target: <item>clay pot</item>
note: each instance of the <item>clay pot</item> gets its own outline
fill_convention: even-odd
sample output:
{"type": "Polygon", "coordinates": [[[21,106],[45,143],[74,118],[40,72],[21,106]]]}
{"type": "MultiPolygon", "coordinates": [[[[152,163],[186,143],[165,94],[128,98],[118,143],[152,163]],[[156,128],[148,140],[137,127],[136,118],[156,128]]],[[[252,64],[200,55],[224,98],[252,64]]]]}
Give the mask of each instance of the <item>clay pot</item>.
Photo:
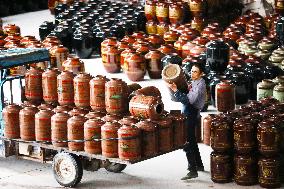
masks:
{"type": "Polygon", "coordinates": [[[158,22],[160,23],[156,24],[157,32],[156,31],[157,35],[158,35],[162,37],[163,37],[165,33],[169,31],[169,24],[165,22],[158,22]]]}
{"type": "Polygon", "coordinates": [[[42,71],[38,69],[33,68],[29,68],[31,69],[27,71],[25,75],[25,95],[28,100],[37,102],[41,101],[43,97],[42,88],[42,71]]]}
{"type": "Polygon", "coordinates": [[[148,0],[146,1],[145,2],[145,7],[144,9],[146,18],[148,19],[146,20],[156,20],[156,2],[148,0]]]}
{"type": "Polygon", "coordinates": [[[273,88],[275,85],[272,80],[264,79],[265,80],[261,80],[263,81],[257,84],[257,100],[260,100],[261,98],[272,97],[273,95],[273,88]]]}
{"type": "Polygon", "coordinates": [[[116,48],[118,47],[112,46],[106,46],[104,49],[104,51],[106,52],[102,53],[102,59],[103,65],[105,69],[108,73],[115,73],[119,72],[121,68],[120,65],[120,51],[116,48]]]}
{"type": "Polygon", "coordinates": [[[137,95],[151,96],[156,97],[161,97],[161,93],[158,88],[157,88],[153,86],[147,86],[149,87],[144,87],[136,90],[131,93],[132,96],[137,95]]]}
{"type": "Polygon", "coordinates": [[[232,84],[228,81],[222,81],[216,85],[215,91],[216,97],[215,95],[216,100],[216,104],[217,110],[222,112],[226,112],[230,110],[234,110],[235,108],[236,101],[235,100],[235,85],[232,84]]]}
{"type": "Polygon", "coordinates": [[[43,96],[43,100],[47,103],[57,103],[58,99],[57,88],[57,77],[59,73],[57,70],[53,69],[49,69],[42,73],[42,80],[43,96]]]}
{"type": "Polygon", "coordinates": [[[174,147],[180,147],[184,145],[186,141],[186,128],[185,119],[186,117],[182,114],[181,114],[180,110],[171,110],[169,115],[167,116],[171,117],[172,121],[173,129],[173,141],[174,147]]]}
{"type": "Polygon", "coordinates": [[[62,66],[64,61],[68,59],[67,58],[69,54],[69,52],[67,48],[62,45],[57,45],[59,46],[55,46],[49,49],[50,55],[50,63],[52,67],[57,67],[61,72],[63,69],[63,67],[62,66]]]}
{"type": "Polygon", "coordinates": [[[134,125],[138,122],[140,121],[136,118],[132,116],[124,116],[123,118],[118,121],[121,125],[125,125],[130,126],[134,125]]]}
{"type": "Polygon", "coordinates": [[[73,105],[74,103],[74,91],[73,80],[74,76],[73,73],[72,73],[68,71],[64,71],[62,72],[57,77],[57,87],[58,99],[58,103],[63,106],[64,105],[73,105]]]}
{"type": "Polygon", "coordinates": [[[22,140],[29,141],[34,141],[35,139],[35,115],[38,111],[38,109],[34,107],[25,107],[25,108],[21,110],[19,114],[20,126],[20,136],[22,140]]]}
{"type": "Polygon", "coordinates": [[[101,146],[101,140],[100,142],[101,136],[101,127],[104,123],[105,122],[101,120],[96,118],[94,118],[87,120],[84,124],[84,139],[86,140],[85,142],[84,149],[87,153],[94,154],[101,154],[102,151],[101,146]]]}
{"type": "Polygon", "coordinates": [[[162,103],[160,98],[159,97],[147,96],[139,95],[133,96],[129,103],[129,111],[131,114],[133,116],[146,119],[148,118],[153,119],[158,119],[161,114],[163,110],[163,103],[162,103]]]}
{"type": "Polygon", "coordinates": [[[144,76],[146,72],[146,65],[145,58],[141,55],[137,53],[132,53],[128,55],[125,60],[123,69],[127,76],[131,81],[139,81],[143,80],[144,76]]]}
{"type": "Polygon", "coordinates": [[[140,129],[134,125],[130,126],[128,125],[124,125],[118,129],[118,139],[119,137],[118,144],[118,154],[120,159],[125,160],[132,161],[139,160],[141,157],[141,148],[140,133],[140,129]]]}
{"type": "Polygon", "coordinates": [[[160,22],[164,21],[167,22],[169,18],[168,19],[169,15],[169,7],[167,2],[166,2],[161,1],[157,3],[156,6],[156,16],[158,21],[160,22]]]}
{"type": "Polygon", "coordinates": [[[51,117],[53,114],[54,113],[50,110],[40,110],[39,112],[35,114],[35,133],[36,141],[45,141],[50,142],[51,140],[51,117]]]}
{"type": "Polygon", "coordinates": [[[210,164],[211,170],[211,179],[213,182],[220,183],[226,183],[231,182],[232,178],[233,169],[232,158],[229,154],[225,154],[214,152],[213,151],[210,155],[211,158],[210,159],[211,163],[210,164]]]}
{"type": "Polygon", "coordinates": [[[119,123],[115,122],[106,122],[105,124],[101,126],[101,138],[103,139],[101,142],[102,151],[102,155],[109,158],[113,158],[118,157],[118,140],[107,140],[105,139],[114,138],[118,138],[117,130],[122,126],[119,123]]]}
{"type": "Polygon", "coordinates": [[[77,115],[75,115],[68,119],[67,124],[67,136],[68,140],[81,140],[81,142],[68,142],[68,146],[69,150],[74,151],[83,151],[84,149],[84,123],[86,120],[83,116],[77,115]]]}
{"type": "Polygon", "coordinates": [[[105,77],[100,75],[97,75],[95,78],[91,79],[90,84],[90,105],[93,110],[98,111],[105,111],[105,83],[109,80],[105,77]]]}
{"type": "Polygon", "coordinates": [[[258,173],[259,177],[258,180],[261,187],[268,188],[279,188],[281,185],[279,176],[280,164],[278,157],[268,158],[262,157],[258,162],[259,169],[258,173]]]}
{"type": "Polygon", "coordinates": [[[164,54],[157,50],[152,50],[145,55],[145,56],[147,68],[148,73],[150,78],[153,79],[157,79],[161,78],[162,68],[161,60],[164,56],[164,54]]]}
{"type": "Polygon", "coordinates": [[[91,79],[91,77],[89,74],[85,73],[81,73],[76,76],[75,76],[73,81],[74,87],[74,102],[76,107],[82,108],[86,108],[90,106],[90,88],[89,83],[91,79]]]}
{"type": "Polygon", "coordinates": [[[180,23],[182,22],[183,18],[183,7],[182,3],[178,2],[174,3],[171,3],[169,6],[169,19],[171,24],[180,23]]]}
{"type": "Polygon", "coordinates": [[[85,68],[84,67],[84,62],[82,61],[77,57],[68,57],[63,63],[63,67],[65,71],[69,71],[75,74],[77,74],[81,72],[84,72],[85,68]]]}
{"type": "Polygon", "coordinates": [[[2,112],[3,120],[5,126],[4,133],[4,137],[8,138],[9,139],[13,139],[20,138],[20,128],[19,117],[19,113],[21,109],[20,106],[19,106],[15,104],[10,104],[4,108],[2,112]]]}
{"type": "Polygon", "coordinates": [[[67,141],[67,120],[70,118],[68,114],[63,112],[58,112],[51,117],[51,137],[52,143],[54,147],[66,147],[68,146],[67,142],[63,142],[66,141],[67,141]]]}

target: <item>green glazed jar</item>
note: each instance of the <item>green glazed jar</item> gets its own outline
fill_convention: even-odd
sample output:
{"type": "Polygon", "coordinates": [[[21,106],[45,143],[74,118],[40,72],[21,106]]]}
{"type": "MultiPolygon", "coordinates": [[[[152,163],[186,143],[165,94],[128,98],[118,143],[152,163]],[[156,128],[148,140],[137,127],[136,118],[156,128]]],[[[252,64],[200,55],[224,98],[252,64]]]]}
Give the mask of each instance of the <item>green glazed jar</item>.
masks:
{"type": "Polygon", "coordinates": [[[267,79],[263,79],[261,83],[260,81],[257,85],[257,100],[260,100],[261,98],[272,97],[273,95],[273,88],[275,85],[275,83],[271,80],[267,79]]]}
{"type": "Polygon", "coordinates": [[[280,101],[278,102],[284,102],[284,83],[282,83],[284,82],[280,83],[274,87],[273,92],[273,97],[278,100],[280,101]]]}

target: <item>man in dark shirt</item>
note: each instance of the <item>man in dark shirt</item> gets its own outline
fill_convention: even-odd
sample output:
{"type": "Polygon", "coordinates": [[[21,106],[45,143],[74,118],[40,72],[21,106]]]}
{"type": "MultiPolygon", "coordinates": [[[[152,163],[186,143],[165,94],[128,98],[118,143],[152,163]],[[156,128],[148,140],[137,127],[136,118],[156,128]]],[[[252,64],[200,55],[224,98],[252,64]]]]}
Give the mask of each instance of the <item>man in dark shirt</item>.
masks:
{"type": "Polygon", "coordinates": [[[181,179],[185,180],[198,177],[197,171],[204,171],[204,167],[201,158],[198,146],[196,140],[195,129],[200,118],[200,111],[203,107],[205,103],[206,93],[206,86],[205,81],[202,77],[203,73],[203,69],[202,65],[198,63],[194,63],[191,70],[191,77],[192,81],[188,88],[189,90],[188,94],[183,93],[177,89],[177,85],[172,82],[167,84],[169,88],[173,91],[175,96],[177,100],[183,104],[182,113],[187,117],[186,121],[187,127],[187,143],[185,144],[184,151],[186,152],[186,156],[188,161],[188,168],[189,172],[186,176],[181,179]]]}

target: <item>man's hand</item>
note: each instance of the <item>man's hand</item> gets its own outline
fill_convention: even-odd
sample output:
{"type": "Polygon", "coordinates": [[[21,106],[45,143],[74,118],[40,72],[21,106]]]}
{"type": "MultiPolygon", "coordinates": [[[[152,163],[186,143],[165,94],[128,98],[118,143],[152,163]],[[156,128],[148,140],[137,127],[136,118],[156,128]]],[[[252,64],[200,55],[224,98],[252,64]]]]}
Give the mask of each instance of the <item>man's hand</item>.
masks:
{"type": "Polygon", "coordinates": [[[174,92],[178,91],[177,90],[177,85],[173,82],[166,82],[167,86],[174,92]]]}

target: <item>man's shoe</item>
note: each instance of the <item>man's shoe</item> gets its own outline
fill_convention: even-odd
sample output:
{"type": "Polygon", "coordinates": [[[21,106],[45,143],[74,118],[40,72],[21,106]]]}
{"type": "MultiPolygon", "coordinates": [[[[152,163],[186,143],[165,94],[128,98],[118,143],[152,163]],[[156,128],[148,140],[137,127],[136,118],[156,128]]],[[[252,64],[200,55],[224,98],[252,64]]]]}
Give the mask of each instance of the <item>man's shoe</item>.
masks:
{"type": "Polygon", "coordinates": [[[197,171],[204,171],[204,166],[199,166],[195,169],[197,169],[197,171]]]}
{"type": "Polygon", "coordinates": [[[198,177],[198,175],[197,171],[191,171],[189,172],[188,173],[185,177],[180,178],[182,179],[180,180],[186,180],[198,177]]]}

